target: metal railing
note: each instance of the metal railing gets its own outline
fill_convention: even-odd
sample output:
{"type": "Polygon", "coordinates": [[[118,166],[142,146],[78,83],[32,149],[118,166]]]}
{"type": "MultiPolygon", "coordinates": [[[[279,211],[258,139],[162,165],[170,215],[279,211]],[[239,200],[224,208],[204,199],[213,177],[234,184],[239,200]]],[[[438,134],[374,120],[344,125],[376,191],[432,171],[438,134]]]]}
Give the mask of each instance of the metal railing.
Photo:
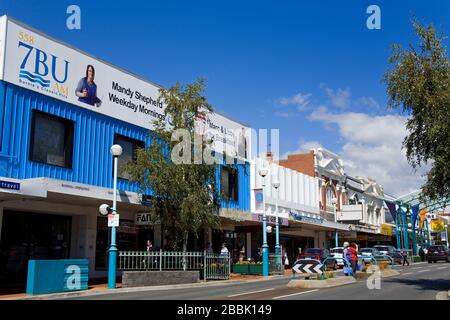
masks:
{"type": "Polygon", "coordinates": [[[229,252],[227,255],[202,252],[181,252],[161,251],[119,251],[118,256],[118,270],[125,271],[154,271],[181,270],[185,271],[190,270],[200,270],[203,280],[216,279],[229,279],[230,273],[230,265],[231,261],[229,252]]]}
{"type": "Polygon", "coordinates": [[[281,254],[275,255],[274,253],[270,253],[269,256],[269,274],[279,275],[284,274],[284,262],[283,258],[281,254]]]}

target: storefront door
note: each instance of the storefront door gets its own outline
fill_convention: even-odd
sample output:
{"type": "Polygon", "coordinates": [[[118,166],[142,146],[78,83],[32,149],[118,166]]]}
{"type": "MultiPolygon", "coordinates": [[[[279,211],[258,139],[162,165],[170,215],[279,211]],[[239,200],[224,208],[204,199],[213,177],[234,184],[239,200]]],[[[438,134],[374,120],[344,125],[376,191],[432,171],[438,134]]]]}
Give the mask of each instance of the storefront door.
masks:
{"type": "Polygon", "coordinates": [[[0,245],[0,285],[5,285],[10,284],[24,286],[26,281],[28,262],[31,259],[64,259],[69,258],[71,221],[71,217],[36,213],[29,213],[5,210],[4,212],[0,245]]]}

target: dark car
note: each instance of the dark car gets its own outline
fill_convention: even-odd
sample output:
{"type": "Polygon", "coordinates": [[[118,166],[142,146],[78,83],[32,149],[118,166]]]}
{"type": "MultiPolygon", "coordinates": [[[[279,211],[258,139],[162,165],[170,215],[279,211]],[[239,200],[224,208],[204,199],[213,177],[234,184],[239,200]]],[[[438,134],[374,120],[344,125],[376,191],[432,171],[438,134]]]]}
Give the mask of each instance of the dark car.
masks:
{"type": "Polygon", "coordinates": [[[376,245],[372,247],[376,249],[383,255],[386,255],[391,257],[394,261],[394,263],[402,264],[403,260],[403,258],[401,252],[394,247],[389,245],[376,245]]]}
{"type": "Polygon", "coordinates": [[[297,259],[313,259],[318,260],[322,262],[327,258],[329,258],[326,262],[326,267],[328,268],[332,268],[333,270],[337,270],[338,266],[337,260],[335,259],[333,255],[331,255],[328,249],[314,248],[306,248],[303,253],[298,256],[297,259]]]}
{"type": "Polygon", "coordinates": [[[449,251],[446,246],[442,245],[434,245],[429,248],[426,256],[427,258],[428,263],[436,262],[439,261],[443,261],[450,262],[450,256],[449,251]]]}

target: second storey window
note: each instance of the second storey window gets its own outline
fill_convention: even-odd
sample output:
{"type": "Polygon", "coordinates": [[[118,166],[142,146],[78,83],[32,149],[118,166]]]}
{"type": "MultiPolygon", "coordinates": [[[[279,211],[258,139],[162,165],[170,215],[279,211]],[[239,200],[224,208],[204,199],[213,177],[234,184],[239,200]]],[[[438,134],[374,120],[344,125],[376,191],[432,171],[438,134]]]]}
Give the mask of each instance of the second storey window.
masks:
{"type": "Polygon", "coordinates": [[[118,144],[122,147],[123,153],[118,159],[118,177],[124,179],[129,179],[129,175],[124,169],[125,165],[129,162],[136,161],[137,157],[137,148],[144,148],[144,142],[120,135],[115,135],[114,144],[118,144]]]}
{"type": "Polygon", "coordinates": [[[238,170],[233,168],[223,167],[221,167],[221,181],[220,179],[221,193],[224,195],[225,199],[229,200],[238,201],[238,170]]]}
{"type": "Polygon", "coordinates": [[[35,110],[33,112],[30,146],[30,160],[47,164],[68,168],[72,168],[73,142],[74,122],[70,120],[58,117],[35,110]]]}

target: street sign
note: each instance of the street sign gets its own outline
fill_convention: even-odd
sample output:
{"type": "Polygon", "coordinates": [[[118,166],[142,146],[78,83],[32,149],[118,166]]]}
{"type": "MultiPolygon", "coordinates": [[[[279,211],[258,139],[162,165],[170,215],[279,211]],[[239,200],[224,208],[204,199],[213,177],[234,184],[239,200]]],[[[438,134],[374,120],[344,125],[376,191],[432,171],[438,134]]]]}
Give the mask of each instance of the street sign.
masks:
{"type": "Polygon", "coordinates": [[[108,214],[108,227],[118,227],[119,225],[119,214],[108,214]]]}
{"type": "Polygon", "coordinates": [[[323,274],[322,270],[323,264],[319,263],[318,262],[314,260],[303,259],[301,260],[297,260],[295,265],[291,268],[297,273],[301,273],[318,274],[323,274]]]}

